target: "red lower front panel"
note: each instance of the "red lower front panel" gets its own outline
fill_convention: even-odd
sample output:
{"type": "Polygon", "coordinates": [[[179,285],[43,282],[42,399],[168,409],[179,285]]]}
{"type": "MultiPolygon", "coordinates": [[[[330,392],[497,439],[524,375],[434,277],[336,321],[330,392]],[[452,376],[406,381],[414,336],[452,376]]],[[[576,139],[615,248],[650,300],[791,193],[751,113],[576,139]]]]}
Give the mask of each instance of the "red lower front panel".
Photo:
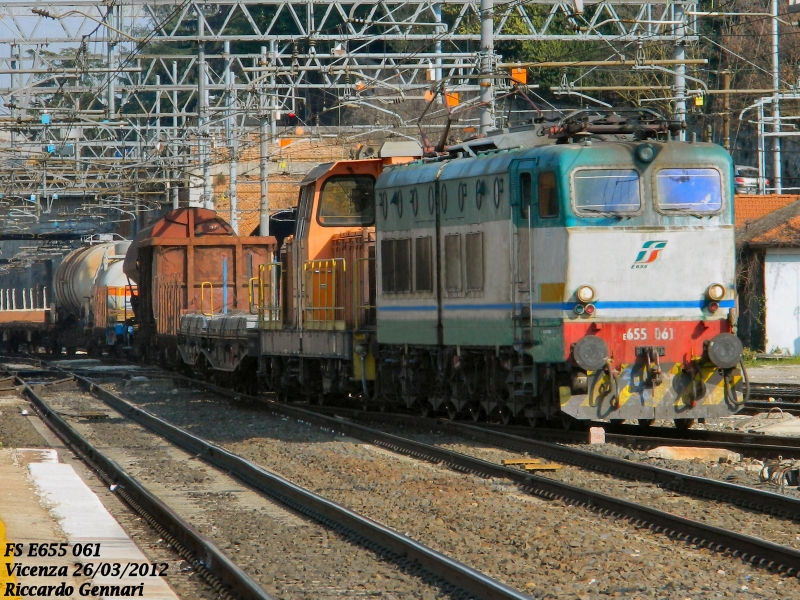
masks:
{"type": "Polygon", "coordinates": [[[571,360],[572,345],[587,335],[594,335],[603,339],[608,346],[614,366],[634,363],[636,359],[636,351],[638,347],[655,347],[660,349],[661,362],[674,363],[686,363],[704,355],[704,343],[720,333],[731,331],[727,320],[720,319],[711,321],[640,321],[604,323],[600,322],[564,322],[564,344],[565,360],[571,360]]]}

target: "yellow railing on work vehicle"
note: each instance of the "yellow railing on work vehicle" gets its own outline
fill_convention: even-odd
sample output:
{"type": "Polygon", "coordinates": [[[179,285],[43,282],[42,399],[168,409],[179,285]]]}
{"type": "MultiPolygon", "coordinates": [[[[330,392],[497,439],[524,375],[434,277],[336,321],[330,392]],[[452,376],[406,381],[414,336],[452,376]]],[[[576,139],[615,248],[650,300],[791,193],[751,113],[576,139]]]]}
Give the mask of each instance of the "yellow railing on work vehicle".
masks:
{"type": "Polygon", "coordinates": [[[306,261],[303,267],[303,296],[304,302],[302,310],[304,327],[308,329],[345,329],[345,306],[337,304],[337,285],[339,281],[339,268],[342,272],[342,277],[346,271],[346,261],[342,258],[331,258],[306,261]]]}
{"type": "Polygon", "coordinates": [[[249,288],[251,313],[258,314],[259,329],[276,329],[282,327],[280,299],[280,290],[281,262],[275,262],[259,265],[259,277],[251,278],[249,288]],[[256,294],[255,282],[258,282],[257,299],[256,294]]]}
{"type": "Polygon", "coordinates": [[[370,318],[370,311],[374,310],[375,306],[370,303],[369,295],[370,287],[369,267],[370,262],[375,263],[375,257],[370,257],[366,258],[356,258],[353,272],[353,288],[354,315],[355,329],[359,330],[359,323],[361,322],[362,327],[367,328],[374,326],[374,320],[370,318]],[[360,278],[361,271],[358,269],[363,268],[365,262],[367,270],[366,276],[360,278]],[[365,318],[359,319],[362,310],[365,314],[365,318]],[[366,287],[366,298],[364,298],[364,293],[366,287]]]}
{"type": "Polygon", "coordinates": [[[201,313],[206,316],[214,316],[213,293],[213,284],[208,281],[201,283],[201,301],[200,305],[201,313]],[[210,311],[208,312],[205,311],[205,290],[207,286],[210,290],[209,297],[209,301],[210,311]]]}

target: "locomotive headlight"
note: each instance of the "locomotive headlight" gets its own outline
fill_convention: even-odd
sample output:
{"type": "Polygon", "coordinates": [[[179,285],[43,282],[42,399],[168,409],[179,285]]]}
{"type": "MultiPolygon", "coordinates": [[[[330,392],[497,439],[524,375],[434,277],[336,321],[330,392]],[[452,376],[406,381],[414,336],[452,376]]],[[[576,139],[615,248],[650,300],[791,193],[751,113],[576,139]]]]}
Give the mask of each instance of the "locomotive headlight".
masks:
{"type": "Polygon", "coordinates": [[[595,290],[591,286],[585,285],[579,287],[576,292],[576,297],[578,301],[584,304],[587,304],[591,302],[595,299],[595,290]]]}
{"type": "Polygon", "coordinates": [[[636,155],[638,159],[642,162],[647,163],[651,162],[655,157],[656,153],[655,148],[650,144],[641,144],[636,150],[636,155]]]}
{"type": "Polygon", "coordinates": [[[725,293],[725,289],[723,285],[719,284],[712,284],[707,291],[708,298],[713,301],[718,302],[724,298],[725,293]]]}

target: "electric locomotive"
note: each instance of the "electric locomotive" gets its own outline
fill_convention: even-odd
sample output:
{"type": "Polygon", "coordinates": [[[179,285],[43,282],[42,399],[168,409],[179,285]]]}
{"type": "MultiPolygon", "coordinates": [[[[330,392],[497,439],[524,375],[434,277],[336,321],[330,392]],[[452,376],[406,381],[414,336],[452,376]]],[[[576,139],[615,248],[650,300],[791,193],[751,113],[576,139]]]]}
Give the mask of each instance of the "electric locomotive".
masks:
{"type": "Polygon", "coordinates": [[[505,422],[512,418],[580,420],[673,419],[678,426],[690,426],[696,418],[724,416],[736,411],[742,403],[742,345],[735,334],[737,318],[735,284],[732,161],[718,144],[674,141],[675,122],[611,118],[598,121],[579,116],[545,130],[550,143],[535,146],[478,151],[465,145],[461,158],[420,161],[389,168],[378,179],[375,192],[378,251],[377,303],[378,383],[382,397],[427,411],[445,409],[451,417],[497,415],[505,422]]]}

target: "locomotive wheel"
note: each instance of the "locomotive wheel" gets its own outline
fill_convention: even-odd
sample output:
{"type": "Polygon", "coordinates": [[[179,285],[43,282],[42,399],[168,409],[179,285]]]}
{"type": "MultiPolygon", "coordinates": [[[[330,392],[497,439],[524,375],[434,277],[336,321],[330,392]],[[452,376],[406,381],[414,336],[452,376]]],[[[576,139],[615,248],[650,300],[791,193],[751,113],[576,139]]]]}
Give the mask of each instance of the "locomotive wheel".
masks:
{"type": "Polygon", "coordinates": [[[482,406],[469,406],[469,412],[471,417],[474,422],[478,422],[482,420],[484,415],[483,414],[484,412],[482,406]]]}
{"type": "Polygon", "coordinates": [[[685,431],[691,429],[695,423],[695,419],[690,419],[675,419],[674,422],[676,429],[685,431]]]}
{"type": "Polygon", "coordinates": [[[638,419],[638,424],[639,426],[644,428],[652,426],[655,421],[655,419],[638,419]]]}
{"type": "Polygon", "coordinates": [[[562,414],[560,418],[563,429],[567,431],[571,430],[575,430],[577,431],[585,429],[588,427],[588,421],[582,421],[575,418],[570,415],[562,414]]]}
{"type": "Polygon", "coordinates": [[[417,409],[421,417],[426,418],[430,415],[431,411],[431,406],[426,397],[425,398],[417,401],[417,409]]]}

